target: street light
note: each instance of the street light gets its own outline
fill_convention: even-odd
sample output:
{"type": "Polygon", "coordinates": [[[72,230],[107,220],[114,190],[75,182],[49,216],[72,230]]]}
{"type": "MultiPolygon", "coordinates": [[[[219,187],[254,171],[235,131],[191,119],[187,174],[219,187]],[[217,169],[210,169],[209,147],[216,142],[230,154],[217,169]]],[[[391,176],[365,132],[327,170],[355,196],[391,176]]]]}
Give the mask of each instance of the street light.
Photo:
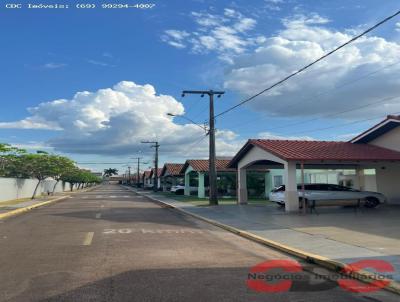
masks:
{"type": "Polygon", "coordinates": [[[203,126],[197,123],[191,119],[183,115],[179,115],[171,113],[167,113],[167,116],[176,117],[178,117],[186,120],[199,127],[206,132],[207,135],[208,131],[208,130],[206,126],[203,126]]]}

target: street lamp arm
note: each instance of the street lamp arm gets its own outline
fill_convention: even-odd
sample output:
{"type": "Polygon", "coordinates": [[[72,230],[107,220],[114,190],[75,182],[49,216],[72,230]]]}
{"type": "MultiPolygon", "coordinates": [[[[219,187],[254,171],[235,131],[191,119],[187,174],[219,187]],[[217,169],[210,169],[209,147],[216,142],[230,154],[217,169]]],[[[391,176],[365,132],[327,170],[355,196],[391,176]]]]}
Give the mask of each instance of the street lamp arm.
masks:
{"type": "Polygon", "coordinates": [[[167,113],[168,116],[177,117],[184,119],[199,127],[203,130],[207,132],[208,131],[207,127],[201,125],[197,123],[193,120],[183,115],[176,115],[171,113],[167,113]]]}

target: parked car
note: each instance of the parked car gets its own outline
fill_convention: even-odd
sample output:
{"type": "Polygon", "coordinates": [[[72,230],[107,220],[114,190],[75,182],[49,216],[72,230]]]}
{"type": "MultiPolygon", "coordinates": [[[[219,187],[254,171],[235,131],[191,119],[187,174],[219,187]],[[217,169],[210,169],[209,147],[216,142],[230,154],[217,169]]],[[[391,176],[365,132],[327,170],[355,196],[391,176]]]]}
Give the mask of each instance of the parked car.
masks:
{"type": "Polygon", "coordinates": [[[179,184],[175,186],[172,186],[170,191],[171,193],[175,193],[177,195],[183,195],[184,193],[185,186],[181,184],[179,184]]]}
{"type": "MultiPolygon", "coordinates": [[[[386,197],[380,193],[356,190],[351,188],[333,184],[305,184],[304,197],[301,184],[297,186],[298,191],[299,201],[300,202],[303,196],[306,201],[315,201],[316,205],[349,205],[349,203],[353,203],[353,204],[359,200],[368,208],[373,208],[386,201],[386,197]]],[[[285,204],[285,185],[281,185],[270,192],[269,197],[270,200],[282,206],[285,204]]]]}

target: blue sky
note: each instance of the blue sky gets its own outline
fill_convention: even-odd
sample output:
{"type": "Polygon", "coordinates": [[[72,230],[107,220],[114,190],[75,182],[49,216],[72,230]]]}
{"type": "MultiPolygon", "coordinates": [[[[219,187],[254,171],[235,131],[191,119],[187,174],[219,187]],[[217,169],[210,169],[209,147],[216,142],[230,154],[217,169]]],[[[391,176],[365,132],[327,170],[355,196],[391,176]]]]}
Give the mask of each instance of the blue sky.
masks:
{"type": "MultiPolygon", "coordinates": [[[[187,123],[183,119],[166,117],[166,112],[183,113],[202,124],[207,118],[207,101],[196,96],[180,98],[181,89],[225,89],[227,94],[216,102],[216,113],[220,112],[309,62],[353,35],[398,10],[398,1],[350,1],[253,0],[249,1],[198,0],[188,1],[165,1],[153,1],[155,8],[146,10],[130,9],[75,9],[71,3],[71,9],[6,9],[3,4],[0,8],[0,67],[2,71],[0,97],[3,109],[0,113],[0,141],[67,154],[79,162],[130,162],[129,158],[141,154],[150,160],[152,150],[139,142],[145,138],[161,140],[161,161],[181,161],[189,157],[203,157],[207,155],[207,139],[202,139],[201,129],[187,123]],[[91,93],[77,96],[83,90],[91,93]],[[28,112],[29,107],[38,108],[28,112]]],[[[398,76],[400,57],[400,18],[386,24],[359,43],[266,96],[217,119],[218,137],[217,151],[221,155],[231,155],[249,137],[339,140],[347,139],[378,121],[385,115],[400,112],[396,97],[399,93],[398,76]]],[[[99,171],[108,165],[99,165],[89,167],[99,171]]]]}

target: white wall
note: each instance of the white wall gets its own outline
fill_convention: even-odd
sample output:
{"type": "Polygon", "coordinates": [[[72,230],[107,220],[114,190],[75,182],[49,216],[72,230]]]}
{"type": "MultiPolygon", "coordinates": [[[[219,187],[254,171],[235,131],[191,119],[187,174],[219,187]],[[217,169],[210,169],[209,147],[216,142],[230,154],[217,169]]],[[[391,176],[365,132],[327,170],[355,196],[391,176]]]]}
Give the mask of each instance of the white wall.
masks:
{"type": "MultiPolygon", "coordinates": [[[[27,198],[31,197],[36,186],[38,181],[34,179],[28,179],[6,178],[0,178],[0,202],[3,201],[18,199],[23,198],[27,198]]],[[[52,192],[54,184],[57,181],[49,179],[42,182],[37,191],[37,196],[40,196],[40,194],[45,193],[47,194],[48,191],[52,192]]],[[[70,191],[70,184],[66,182],[64,187],[63,182],[59,182],[56,187],[55,192],[70,191]]]]}
{"type": "Polygon", "coordinates": [[[400,183],[400,164],[388,164],[376,169],[376,179],[378,192],[385,194],[388,199],[388,203],[393,203],[400,204],[400,189],[399,191],[400,183]]]}
{"type": "Polygon", "coordinates": [[[400,151],[400,127],[397,127],[386,133],[380,136],[374,140],[369,143],[370,144],[381,147],[397,151],[400,151]]]}

